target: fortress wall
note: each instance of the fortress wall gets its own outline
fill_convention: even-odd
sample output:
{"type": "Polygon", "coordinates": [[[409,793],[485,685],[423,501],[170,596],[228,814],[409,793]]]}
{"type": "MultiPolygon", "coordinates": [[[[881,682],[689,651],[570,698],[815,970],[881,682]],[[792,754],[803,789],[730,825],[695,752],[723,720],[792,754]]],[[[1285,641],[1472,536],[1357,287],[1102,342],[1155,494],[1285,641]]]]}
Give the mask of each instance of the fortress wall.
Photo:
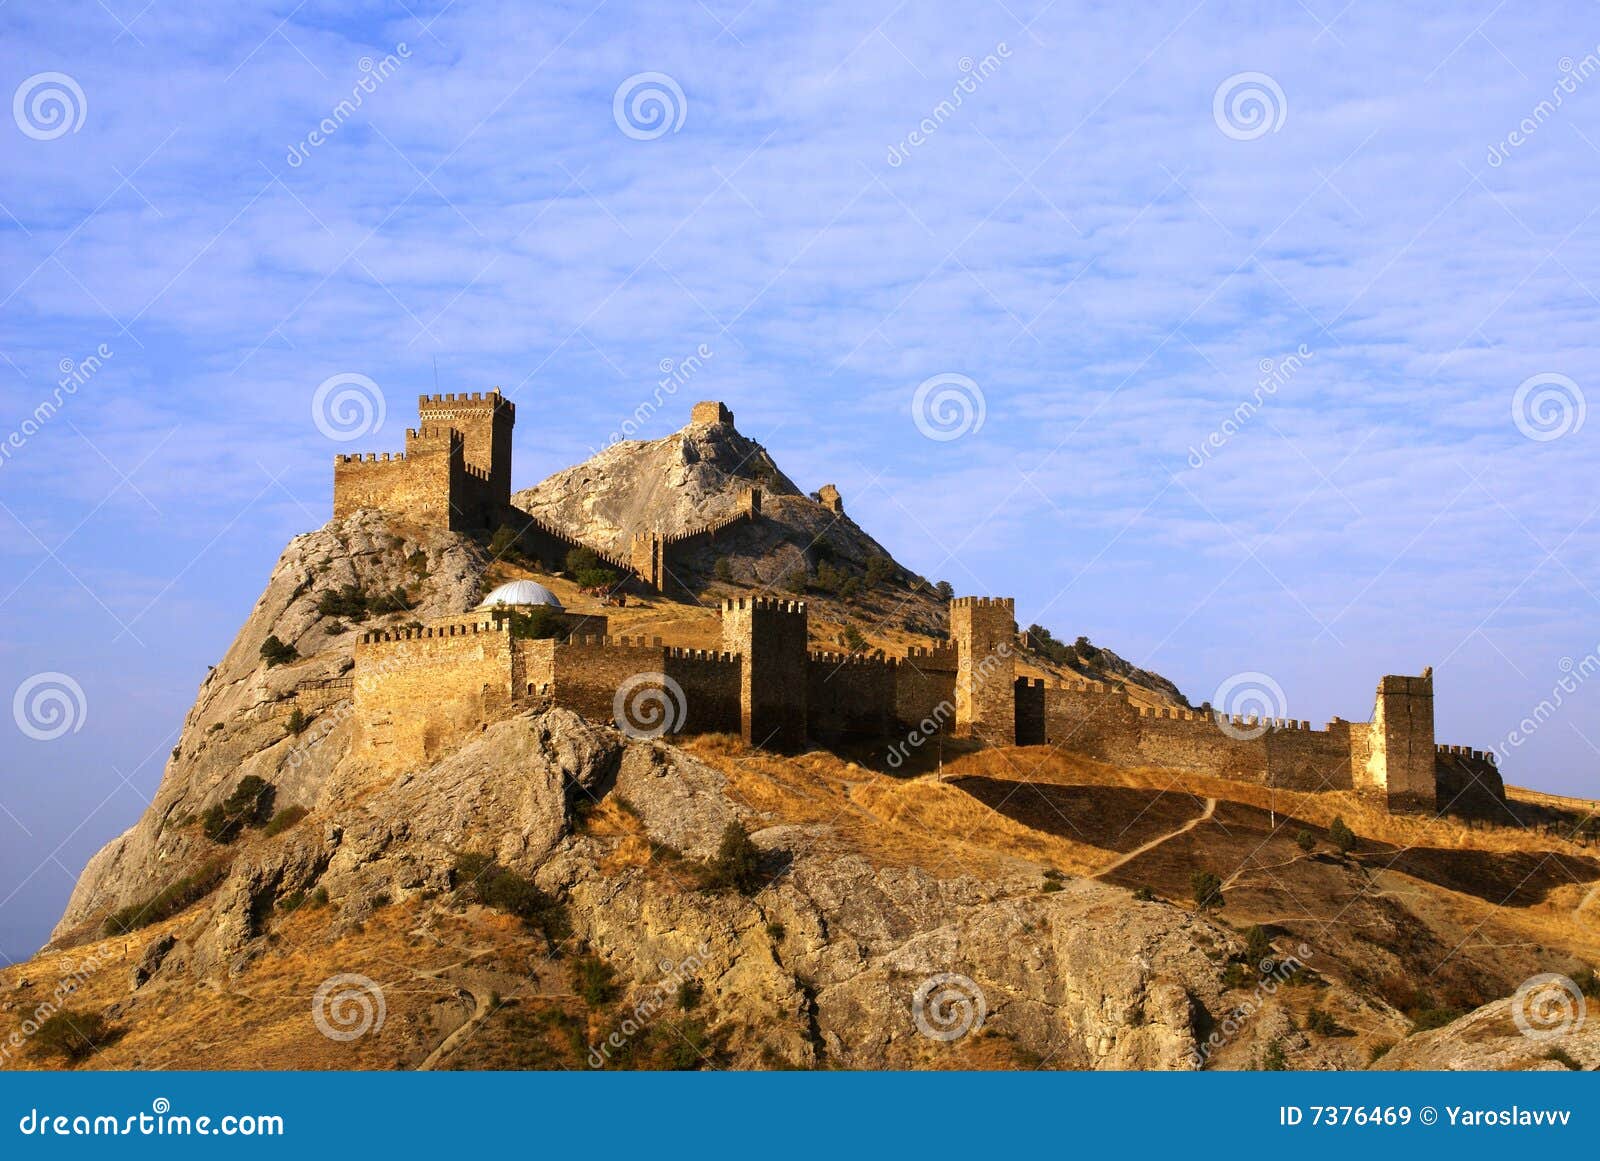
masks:
{"type": "Polygon", "coordinates": [[[1435,779],[1438,809],[1461,815],[1507,819],[1504,784],[1492,752],[1474,751],[1467,747],[1438,745],[1435,757],[1435,779]]]}
{"type": "Polygon", "coordinates": [[[404,514],[444,526],[449,518],[451,467],[448,456],[423,453],[412,456],[338,456],[335,461],[334,516],[339,519],[364,508],[404,514]]]}
{"type": "Polygon", "coordinates": [[[1324,730],[1310,730],[1305,722],[1295,729],[1274,729],[1265,735],[1268,767],[1272,785],[1302,791],[1347,790],[1352,788],[1350,723],[1335,721],[1324,730]]]}
{"type": "Polygon", "coordinates": [[[1130,765],[1139,763],[1139,721],[1136,710],[1126,696],[1100,682],[1078,681],[1064,685],[1044,687],[1045,742],[1104,761],[1130,765]]]}
{"type": "Polygon", "coordinates": [[[553,653],[552,697],[556,703],[597,722],[614,723],[617,693],[628,679],[640,674],[663,673],[667,651],[658,638],[650,645],[642,638],[583,637],[555,647],[553,653]]]}
{"type": "Polygon", "coordinates": [[[521,701],[538,700],[553,696],[555,677],[555,650],[558,642],[553,638],[535,639],[512,638],[512,686],[514,698],[521,701]]]}
{"type": "Polygon", "coordinates": [[[473,628],[461,626],[365,635],[357,644],[353,687],[358,716],[364,731],[364,744],[393,763],[404,764],[429,760],[510,706],[513,651],[509,634],[490,623],[473,628]]]}
{"type": "MultiPolygon", "coordinates": [[[[1265,783],[1268,771],[1268,746],[1265,735],[1237,739],[1225,732],[1211,715],[1176,709],[1163,709],[1139,714],[1137,721],[1139,735],[1137,745],[1138,761],[1143,764],[1189,769],[1248,782],[1265,783]]],[[[1241,729],[1253,731],[1252,727],[1242,724],[1241,729]]]]}
{"type": "Polygon", "coordinates": [[[676,733],[739,733],[741,726],[740,690],[741,686],[741,660],[737,655],[712,651],[680,649],[668,649],[664,671],[685,693],[686,714],[676,733]]]}
{"type": "Polygon", "coordinates": [[[943,732],[953,732],[955,708],[955,669],[952,649],[950,666],[946,668],[927,666],[921,657],[901,658],[895,668],[893,717],[898,729],[909,729],[930,719],[942,723],[943,732]]]}
{"type": "Polygon", "coordinates": [[[822,652],[809,654],[807,672],[808,729],[815,738],[832,739],[850,736],[880,738],[890,736],[896,731],[897,703],[896,680],[899,667],[895,662],[878,657],[865,657],[822,652]]]}

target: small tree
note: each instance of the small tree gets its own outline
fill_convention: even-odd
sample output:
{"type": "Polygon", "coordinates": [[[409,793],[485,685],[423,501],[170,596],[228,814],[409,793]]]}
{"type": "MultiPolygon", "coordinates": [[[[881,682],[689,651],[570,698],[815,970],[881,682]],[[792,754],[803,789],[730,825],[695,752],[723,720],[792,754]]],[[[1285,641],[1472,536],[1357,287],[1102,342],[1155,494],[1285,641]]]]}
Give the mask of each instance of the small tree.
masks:
{"type": "Polygon", "coordinates": [[[843,635],[845,648],[852,653],[864,652],[869,646],[869,642],[855,625],[850,625],[845,628],[843,635]]]}
{"type": "Polygon", "coordinates": [[[309,722],[308,718],[300,707],[296,706],[292,711],[286,723],[287,732],[291,735],[298,735],[304,731],[309,722]]]}
{"type": "Polygon", "coordinates": [[[1357,837],[1344,821],[1341,815],[1334,819],[1329,828],[1329,839],[1341,854],[1346,854],[1356,846],[1357,837]]]}
{"type": "Polygon", "coordinates": [[[77,1063],[92,1055],[98,1047],[113,1039],[113,1033],[106,1020],[98,1013],[63,1008],[40,1024],[33,1038],[34,1049],[43,1055],[60,1057],[71,1063],[77,1063]]]}
{"type": "Polygon", "coordinates": [[[1216,874],[1206,871],[1194,873],[1191,877],[1191,885],[1194,902],[1199,910],[1204,911],[1221,909],[1224,905],[1222,880],[1216,874]]]}
{"type": "Polygon", "coordinates": [[[263,643],[260,649],[260,656],[266,663],[268,668],[297,659],[299,655],[295,647],[284,643],[275,635],[269,635],[263,643]]]}
{"type": "Polygon", "coordinates": [[[763,884],[760,866],[761,851],[750,838],[744,826],[736,820],[729,823],[725,829],[716,856],[706,867],[705,886],[717,889],[733,889],[744,895],[754,895],[763,884]]]}
{"type": "Polygon", "coordinates": [[[207,837],[216,843],[231,843],[245,826],[257,827],[263,825],[270,815],[273,792],[273,787],[258,775],[249,775],[240,780],[235,789],[222,803],[211,806],[202,814],[202,828],[207,837]]]}
{"type": "Polygon", "coordinates": [[[1270,959],[1274,955],[1270,939],[1261,925],[1252,925],[1246,933],[1246,943],[1245,956],[1248,964],[1259,969],[1262,962],[1270,959]]]}
{"type": "Polygon", "coordinates": [[[939,581],[935,587],[935,591],[940,599],[947,602],[953,599],[955,595],[954,587],[947,581],[939,581]]]}
{"type": "Polygon", "coordinates": [[[714,575],[717,580],[726,583],[732,581],[733,577],[732,567],[730,559],[725,556],[719,556],[714,563],[714,575]]]}
{"type": "Polygon", "coordinates": [[[895,569],[893,563],[888,557],[881,554],[874,554],[867,559],[865,571],[865,578],[867,586],[877,586],[887,581],[893,576],[895,569]]]}
{"type": "Polygon", "coordinates": [[[1307,829],[1302,828],[1296,833],[1295,840],[1298,847],[1308,855],[1315,850],[1316,840],[1312,833],[1307,829]]]}

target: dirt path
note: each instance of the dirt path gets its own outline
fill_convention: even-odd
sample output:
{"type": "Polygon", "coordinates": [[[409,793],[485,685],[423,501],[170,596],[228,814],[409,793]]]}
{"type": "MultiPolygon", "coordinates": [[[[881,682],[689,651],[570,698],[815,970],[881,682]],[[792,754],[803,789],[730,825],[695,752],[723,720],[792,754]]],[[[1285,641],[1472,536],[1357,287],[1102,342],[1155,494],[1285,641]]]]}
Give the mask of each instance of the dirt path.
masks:
{"type": "Polygon", "coordinates": [[[492,992],[468,985],[457,985],[458,994],[472,1001],[474,1010],[467,1020],[458,1028],[447,1036],[418,1067],[419,1072],[431,1070],[472,1034],[490,1016],[493,1005],[492,992]]]}
{"type": "Polygon", "coordinates": [[[1217,798],[1206,798],[1204,811],[1198,816],[1172,831],[1156,838],[1121,856],[1096,873],[1094,877],[1102,877],[1118,869],[1151,850],[1193,829],[1213,817],[1218,803],[1217,798]]]}

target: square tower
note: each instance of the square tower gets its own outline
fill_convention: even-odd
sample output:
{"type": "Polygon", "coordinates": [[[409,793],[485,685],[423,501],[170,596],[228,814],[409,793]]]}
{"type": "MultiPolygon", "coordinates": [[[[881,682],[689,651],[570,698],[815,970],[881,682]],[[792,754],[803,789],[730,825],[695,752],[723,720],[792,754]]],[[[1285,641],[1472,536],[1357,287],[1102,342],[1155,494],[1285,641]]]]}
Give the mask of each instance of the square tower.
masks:
{"type": "Polygon", "coordinates": [[[740,655],[741,735],[748,745],[790,752],[804,747],[806,734],[808,665],[808,622],[805,602],[756,597],[726,598],[722,603],[722,650],[740,655]]]}
{"type": "Polygon", "coordinates": [[[1431,666],[1419,676],[1382,676],[1376,694],[1373,717],[1368,730],[1368,756],[1364,781],[1360,770],[1354,772],[1358,787],[1385,796],[1390,811],[1432,811],[1437,807],[1436,751],[1434,727],[1433,676],[1431,666]]]}
{"type": "Polygon", "coordinates": [[[1012,745],[1016,743],[1015,638],[1014,598],[963,597],[952,600],[949,613],[950,637],[957,650],[956,703],[955,733],[959,737],[973,737],[992,745],[1012,745]]]}
{"type": "Polygon", "coordinates": [[[511,486],[512,435],[515,419],[515,406],[496,389],[488,392],[424,395],[419,397],[419,418],[422,425],[452,427],[463,434],[466,465],[476,469],[488,483],[487,501],[502,508],[509,506],[511,486]]]}

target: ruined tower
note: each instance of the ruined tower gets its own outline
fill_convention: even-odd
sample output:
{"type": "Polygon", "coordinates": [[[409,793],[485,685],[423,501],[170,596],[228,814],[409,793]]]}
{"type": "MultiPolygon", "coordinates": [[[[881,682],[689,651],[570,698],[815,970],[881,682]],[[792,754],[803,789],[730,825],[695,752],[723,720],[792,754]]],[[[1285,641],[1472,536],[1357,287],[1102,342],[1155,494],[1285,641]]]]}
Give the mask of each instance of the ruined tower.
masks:
{"type": "Polygon", "coordinates": [[[1391,811],[1433,811],[1437,805],[1433,691],[1433,679],[1431,666],[1419,676],[1385,676],[1380,679],[1376,694],[1373,717],[1367,732],[1368,753],[1365,771],[1353,770],[1357,789],[1384,796],[1391,811]]]}
{"type": "Polygon", "coordinates": [[[976,737],[992,745],[1013,745],[1016,739],[1014,672],[1016,631],[1013,598],[956,597],[950,604],[950,637],[957,649],[958,669],[956,680],[956,734],[960,737],[976,737]]]}
{"type": "Polygon", "coordinates": [[[741,735],[748,744],[778,750],[802,749],[806,735],[807,707],[808,629],[806,603],[758,597],[726,598],[722,603],[722,649],[740,656],[741,735]]]}

